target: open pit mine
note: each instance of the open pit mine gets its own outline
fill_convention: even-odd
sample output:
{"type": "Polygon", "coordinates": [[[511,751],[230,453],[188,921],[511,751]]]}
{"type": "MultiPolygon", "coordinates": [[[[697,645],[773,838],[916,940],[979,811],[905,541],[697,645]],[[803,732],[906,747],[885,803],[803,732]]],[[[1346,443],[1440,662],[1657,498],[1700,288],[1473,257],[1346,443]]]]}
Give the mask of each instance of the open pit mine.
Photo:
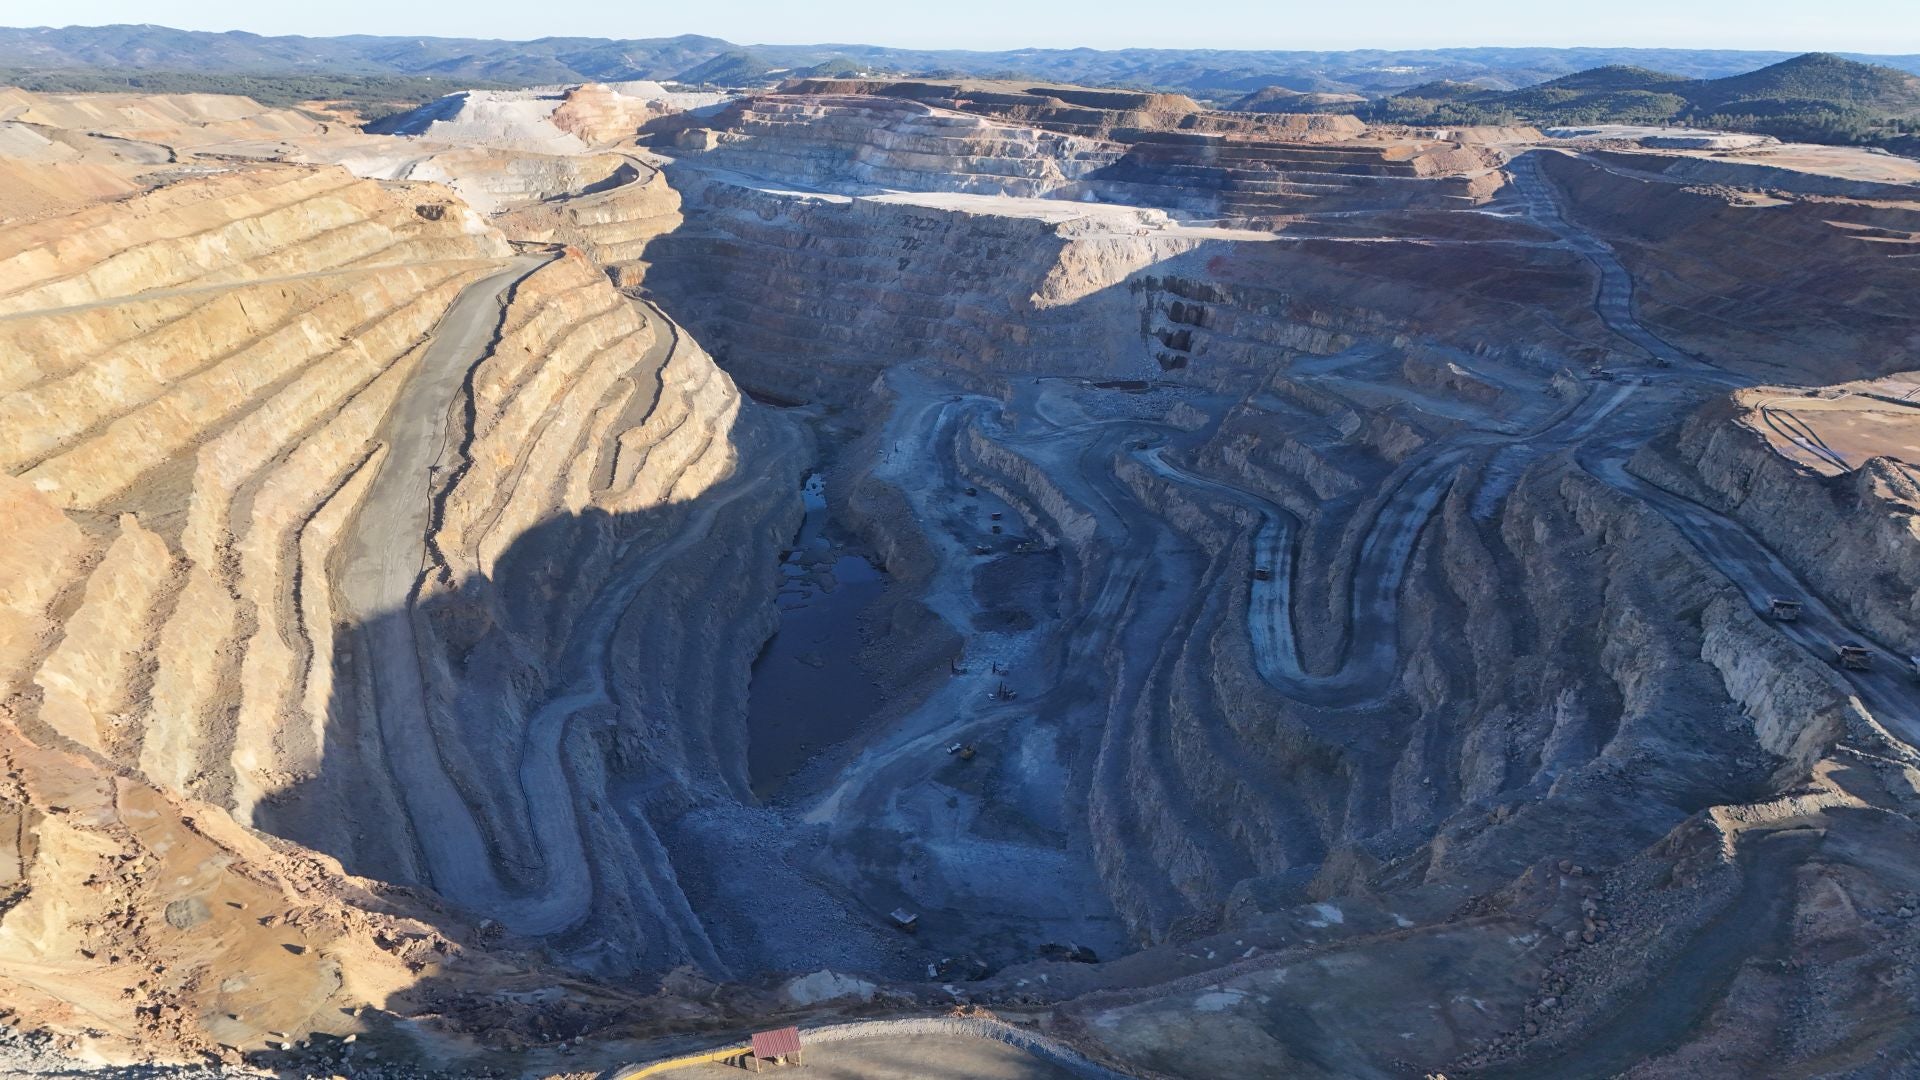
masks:
{"type": "Polygon", "coordinates": [[[193,1065],[192,1076],[734,1076],[760,1033],[797,1026],[808,1070],[826,1077],[1892,1077],[1920,1073],[1920,164],[1860,150],[1547,138],[1534,129],[1372,129],[1351,117],[1215,112],[1173,95],[986,82],[802,80],[756,96],[688,95],[643,82],[458,94],[366,130],[232,97],[0,93],[0,1027],[1,1072],[71,1076],[135,1061],[193,1065]]]}

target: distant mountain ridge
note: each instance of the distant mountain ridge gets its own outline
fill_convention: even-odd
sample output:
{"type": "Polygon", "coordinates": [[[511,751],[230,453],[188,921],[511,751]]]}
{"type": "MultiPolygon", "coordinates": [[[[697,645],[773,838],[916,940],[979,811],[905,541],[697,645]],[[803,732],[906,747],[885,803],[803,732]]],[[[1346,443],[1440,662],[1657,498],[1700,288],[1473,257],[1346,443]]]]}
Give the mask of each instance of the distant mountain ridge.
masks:
{"type": "MultiPolygon", "coordinates": [[[[746,81],[772,71],[803,71],[821,65],[842,69],[863,65],[877,71],[1043,79],[1057,82],[1163,88],[1217,101],[1232,100],[1269,86],[1311,93],[1390,94],[1442,80],[1472,84],[1482,90],[1513,90],[1596,68],[1627,66],[1673,73],[1672,78],[1707,80],[1743,73],[1791,58],[1789,53],[1728,50],[1568,48],[1458,48],[1419,50],[1279,51],[1192,49],[1020,49],[997,51],[917,50],[855,44],[743,45],[699,35],[644,39],[557,37],[526,41],[425,37],[269,37],[242,32],[208,33],[146,24],[96,27],[0,28],[0,67],[38,70],[117,69],[219,73],[431,77],[438,80],[528,85],[616,79],[702,80],[708,74],[746,81]]],[[[1920,75],[1920,55],[1870,57],[1877,63],[1920,75]]]]}
{"type": "Polygon", "coordinates": [[[1433,126],[1534,124],[1541,127],[1613,123],[1687,125],[1760,133],[1791,140],[1876,145],[1911,153],[1920,129],[1920,76],[1884,65],[1866,64],[1829,53],[1809,53],[1752,71],[1703,80],[1629,65],[1611,65],[1567,75],[1517,90],[1494,90],[1456,81],[1431,82],[1358,105],[1324,104],[1279,95],[1267,106],[1272,110],[1301,112],[1351,112],[1370,122],[1433,126]]]}

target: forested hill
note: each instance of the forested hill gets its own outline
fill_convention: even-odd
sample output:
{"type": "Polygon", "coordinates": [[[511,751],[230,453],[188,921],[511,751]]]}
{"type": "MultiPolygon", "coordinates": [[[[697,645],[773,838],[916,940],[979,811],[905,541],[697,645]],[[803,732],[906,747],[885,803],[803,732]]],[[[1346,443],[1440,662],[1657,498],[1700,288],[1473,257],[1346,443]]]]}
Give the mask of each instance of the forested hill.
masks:
{"type": "MultiPolygon", "coordinates": [[[[0,28],[0,68],[36,70],[182,72],[213,74],[431,77],[438,81],[524,85],[635,78],[754,84],[809,69],[1028,78],[1057,82],[1169,89],[1220,102],[1271,86],[1307,93],[1386,95],[1442,80],[1469,83],[1482,90],[1514,90],[1601,66],[1624,65],[1659,70],[1689,80],[1715,80],[1786,60],[1787,53],[1722,50],[1559,48],[1463,48],[1412,50],[1280,51],[1184,49],[1019,49],[999,51],[915,50],[856,44],[745,45],[699,35],[644,39],[561,37],[524,41],[426,37],[270,37],[240,32],[204,33],[146,24],[99,27],[0,28]]],[[[1870,57],[1880,64],[1920,74],[1920,56],[1870,57]]]]}
{"type": "Polygon", "coordinates": [[[1551,126],[1611,123],[1690,125],[1770,134],[1785,139],[1845,143],[1896,143],[1920,131],[1920,77],[1892,67],[1862,63],[1830,54],[1813,52],[1753,71],[1715,79],[1695,79],[1633,66],[1606,66],[1565,76],[1519,90],[1504,91],[1453,81],[1437,81],[1363,104],[1288,105],[1286,97],[1266,104],[1268,110],[1353,112],[1372,122],[1421,125],[1528,124],[1551,126]]]}

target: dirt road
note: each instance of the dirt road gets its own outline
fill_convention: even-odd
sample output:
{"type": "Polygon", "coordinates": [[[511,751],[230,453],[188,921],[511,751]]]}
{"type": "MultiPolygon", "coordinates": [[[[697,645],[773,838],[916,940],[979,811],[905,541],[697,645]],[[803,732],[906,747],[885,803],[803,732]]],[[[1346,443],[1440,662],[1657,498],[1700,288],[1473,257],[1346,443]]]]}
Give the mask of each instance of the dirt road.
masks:
{"type": "Polygon", "coordinates": [[[500,323],[508,289],[548,261],[548,256],[526,256],[463,290],[437,328],[418,370],[397,401],[385,432],[388,453],[367,494],[351,535],[346,539],[337,583],[344,614],[357,624],[373,667],[369,673],[382,743],[433,884],[457,899],[479,891],[478,873],[499,892],[488,871],[488,845],[443,766],[425,712],[425,688],[409,613],[424,569],[432,473],[445,452],[449,411],[466,373],[485,356],[500,323]]]}
{"type": "MultiPolygon", "coordinates": [[[[1577,459],[1590,473],[1654,508],[1673,524],[1725,578],[1738,587],[1757,611],[1765,611],[1772,596],[1800,599],[1805,606],[1800,621],[1775,624],[1777,629],[1825,663],[1831,661],[1838,643],[1860,642],[1876,654],[1872,670],[1840,672],[1876,718],[1910,746],[1920,747],[1920,699],[1908,660],[1878,645],[1845,621],[1750,530],[1716,512],[1631,474],[1625,465],[1633,453],[1661,425],[1645,424],[1601,433],[1582,447],[1577,459]]],[[[1672,366],[1678,378],[1716,385],[1748,385],[1749,381],[1669,346],[1641,322],[1633,306],[1631,279],[1609,246],[1568,221],[1539,166],[1540,151],[1520,157],[1511,168],[1529,215],[1587,256],[1601,272],[1595,311],[1609,327],[1672,366]]],[[[1839,469],[1850,468],[1846,460],[1819,446],[1839,469]]],[[[1768,423],[1777,422],[1776,411],[1761,406],[1768,423]]]]}
{"type": "MultiPolygon", "coordinates": [[[[425,566],[432,472],[445,462],[448,415],[466,373],[486,355],[502,316],[502,299],[512,285],[548,261],[549,256],[526,256],[463,291],[437,329],[418,372],[396,405],[387,434],[390,451],[371,487],[346,546],[338,582],[346,610],[363,636],[380,736],[430,882],[449,899],[499,919],[519,934],[552,934],[569,928],[586,915],[593,899],[593,876],[562,758],[568,723],[578,712],[608,704],[607,652],[614,624],[659,569],[707,537],[718,514],[756,485],[756,477],[737,477],[710,491],[666,543],[627,554],[608,589],[593,598],[573,637],[588,646],[568,657],[553,683],[564,688],[538,708],[527,724],[517,770],[527,821],[545,863],[541,887],[529,892],[513,888],[497,873],[491,846],[468,801],[447,770],[428,714],[412,611],[425,566]]],[[[683,928],[695,955],[718,965],[691,915],[683,928]]]]}

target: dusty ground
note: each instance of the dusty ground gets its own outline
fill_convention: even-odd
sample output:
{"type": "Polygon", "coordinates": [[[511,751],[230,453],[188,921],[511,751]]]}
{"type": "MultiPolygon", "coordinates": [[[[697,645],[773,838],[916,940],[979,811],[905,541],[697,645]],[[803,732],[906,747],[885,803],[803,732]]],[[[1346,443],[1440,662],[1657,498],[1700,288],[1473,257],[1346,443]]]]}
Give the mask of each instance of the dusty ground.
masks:
{"type": "Polygon", "coordinates": [[[1892,380],[1883,388],[1871,385],[1859,388],[1865,393],[1850,393],[1839,387],[1829,394],[1756,390],[1744,392],[1735,399],[1751,411],[1745,422],[1777,453],[1812,471],[1829,476],[1851,473],[1875,457],[1889,458],[1907,468],[1920,463],[1920,403],[1907,396],[1914,388],[1903,380],[1892,380]],[[1887,396],[1865,396],[1877,390],[1887,396]]]}

